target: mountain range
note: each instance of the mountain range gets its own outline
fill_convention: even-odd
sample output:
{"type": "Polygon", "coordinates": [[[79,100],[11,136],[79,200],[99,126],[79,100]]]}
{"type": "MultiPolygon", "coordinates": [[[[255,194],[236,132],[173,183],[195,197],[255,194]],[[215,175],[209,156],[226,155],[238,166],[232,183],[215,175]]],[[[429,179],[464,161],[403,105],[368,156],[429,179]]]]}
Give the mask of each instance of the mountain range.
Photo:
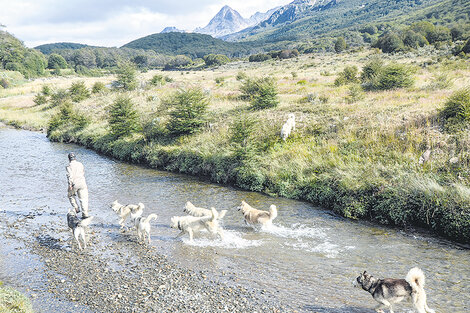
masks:
{"type": "MultiPolygon", "coordinates": [[[[231,56],[242,56],[248,53],[283,49],[305,45],[320,50],[331,49],[333,40],[342,35],[350,45],[363,45],[373,39],[364,35],[360,30],[366,26],[373,26],[381,33],[389,29],[423,20],[429,20],[433,23],[450,26],[469,24],[470,1],[466,0],[296,0],[286,5],[272,9],[264,13],[257,13],[246,19],[230,7],[224,6],[211,20],[207,26],[197,29],[192,33],[180,30],[175,27],[168,27],[159,34],[154,34],[135,40],[123,46],[136,49],[147,49],[170,55],[183,54],[198,58],[205,53],[221,53],[231,56]]],[[[54,48],[63,49],[64,43],[54,48]]]]}
{"type": "Polygon", "coordinates": [[[245,18],[241,16],[241,14],[227,5],[225,5],[211,20],[205,27],[201,28],[197,28],[193,31],[196,33],[207,34],[212,36],[218,38],[237,32],[241,30],[255,25],[265,20],[271,16],[278,8],[274,8],[264,13],[258,12],[254,14],[249,18],[245,18]]]}

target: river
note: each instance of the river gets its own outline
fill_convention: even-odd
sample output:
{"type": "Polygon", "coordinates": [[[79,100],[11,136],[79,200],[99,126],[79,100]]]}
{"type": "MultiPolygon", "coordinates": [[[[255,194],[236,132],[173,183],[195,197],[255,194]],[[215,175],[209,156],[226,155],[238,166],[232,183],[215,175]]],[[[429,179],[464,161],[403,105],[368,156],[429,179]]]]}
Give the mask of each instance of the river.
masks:
{"type": "MultiPolygon", "coordinates": [[[[105,240],[119,240],[121,235],[117,226],[118,218],[110,208],[110,203],[116,199],[123,204],[143,202],[146,207],[144,214],[157,213],[159,218],[152,223],[152,246],[181,267],[209,273],[213,278],[228,284],[240,284],[268,292],[278,299],[303,312],[367,312],[377,304],[367,292],[352,286],[353,279],[365,270],[377,277],[404,278],[410,268],[418,266],[426,273],[426,290],[429,306],[439,312],[470,312],[470,251],[422,231],[410,230],[406,231],[378,226],[365,222],[347,220],[308,203],[243,191],[202,181],[191,177],[164,172],[116,161],[79,146],[49,142],[44,134],[32,132],[0,128],[0,218],[12,219],[15,215],[28,216],[33,208],[40,208],[44,214],[34,220],[37,224],[48,223],[50,219],[64,220],[69,205],[66,195],[65,169],[68,152],[73,151],[85,166],[90,196],[90,212],[95,218],[92,228],[98,233],[114,233],[105,240]],[[187,237],[175,238],[179,231],[169,228],[171,216],[182,215],[186,200],[198,206],[229,210],[223,221],[226,236],[223,242],[202,232],[192,243],[187,237]],[[237,209],[242,199],[257,208],[267,210],[272,203],[278,207],[278,216],[271,229],[256,231],[244,225],[241,213],[237,209]]],[[[0,271],[0,277],[30,294],[39,273],[30,273],[26,268],[39,261],[24,248],[22,253],[28,256],[15,255],[15,249],[3,242],[2,250],[4,267],[0,271]]],[[[405,302],[396,306],[395,312],[411,312],[411,305],[405,302]]],[[[41,299],[34,299],[35,306],[41,307],[41,299]]],[[[74,307],[62,300],[68,311],[74,307]]],[[[51,296],[46,298],[49,304],[56,300],[51,296]]],[[[55,305],[58,313],[61,306],[55,305]]]]}

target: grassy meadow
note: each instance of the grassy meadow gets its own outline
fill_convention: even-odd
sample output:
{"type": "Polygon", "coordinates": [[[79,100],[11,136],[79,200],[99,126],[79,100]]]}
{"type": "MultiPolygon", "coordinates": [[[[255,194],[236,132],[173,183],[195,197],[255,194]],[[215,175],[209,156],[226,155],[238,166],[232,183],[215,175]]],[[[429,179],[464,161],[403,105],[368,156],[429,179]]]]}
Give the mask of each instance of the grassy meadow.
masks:
{"type": "MultiPolygon", "coordinates": [[[[444,58],[426,53],[393,55],[379,54],[375,49],[343,54],[309,54],[286,60],[271,60],[259,63],[237,61],[216,68],[197,71],[150,71],[138,74],[139,88],[127,92],[103,91],[91,94],[89,98],[73,104],[73,110],[88,120],[81,127],[65,124],[48,133],[50,140],[78,143],[119,159],[160,169],[198,176],[218,183],[234,185],[241,188],[310,202],[333,210],[340,215],[354,219],[368,219],[382,224],[423,227],[447,238],[464,243],[470,243],[470,136],[468,131],[445,131],[439,114],[447,100],[455,91],[470,86],[470,61],[462,59],[444,58]],[[413,72],[414,83],[411,87],[382,91],[365,91],[356,84],[335,85],[335,80],[346,66],[356,66],[360,71],[371,58],[380,58],[386,63],[395,62],[402,63],[413,72]],[[202,130],[190,135],[170,136],[165,129],[170,117],[167,101],[177,90],[199,87],[210,101],[202,130]],[[249,102],[241,100],[240,86],[245,78],[272,76],[276,81],[279,103],[276,107],[262,110],[251,110],[249,102]],[[109,108],[117,98],[123,94],[130,98],[139,118],[140,130],[126,137],[112,137],[108,123],[109,108]],[[290,112],[296,115],[296,128],[285,142],[280,139],[280,130],[290,112]],[[148,83],[157,74],[170,78],[167,83],[157,86],[148,83]],[[431,152],[428,160],[419,163],[420,157],[427,151],[431,152]],[[243,134],[242,141],[235,135],[243,134]]],[[[73,82],[84,82],[90,91],[95,82],[112,83],[117,77],[111,76],[89,78],[72,76],[37,79],[0,90],[0,120],[11,125],[47,130],[50,118],[59,112],[61,106],[53,106],[50,102],[38,105],[33,100],[46,84],[52,91],[70,87],[73,82]]]]}

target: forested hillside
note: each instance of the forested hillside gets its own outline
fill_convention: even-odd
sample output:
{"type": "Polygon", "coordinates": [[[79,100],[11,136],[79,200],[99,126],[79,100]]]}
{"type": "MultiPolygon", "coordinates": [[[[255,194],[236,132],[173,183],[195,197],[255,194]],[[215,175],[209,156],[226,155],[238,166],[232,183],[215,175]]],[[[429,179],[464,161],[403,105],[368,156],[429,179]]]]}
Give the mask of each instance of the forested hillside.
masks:
{"type": "Polygon", "coordinates": [[[188,33],[181,33],[171,32],[173,33],[154,34],[135,40],[123,46],[127,48],[152,50],[158,53],[170,55],[186,55],[195,58],[201,58],[206,55],[213,53],[218,54],[224,54],[231,57],[245,56],[255,51],[259,45],[251,43],[236,43],[223,41],[204,34],[188,33]]]}

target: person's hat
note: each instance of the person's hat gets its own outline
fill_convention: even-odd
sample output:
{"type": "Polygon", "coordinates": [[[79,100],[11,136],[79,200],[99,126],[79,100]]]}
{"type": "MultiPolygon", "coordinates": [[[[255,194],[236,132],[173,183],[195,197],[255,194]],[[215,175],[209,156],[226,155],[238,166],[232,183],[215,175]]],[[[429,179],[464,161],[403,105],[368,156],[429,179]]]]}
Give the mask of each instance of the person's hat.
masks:
{"type": "Polygon", "coordinates": [[[69,161],[76,160],[76,158],[75,153],[72,152],[68,154],[68,157],[69,161]]]}

